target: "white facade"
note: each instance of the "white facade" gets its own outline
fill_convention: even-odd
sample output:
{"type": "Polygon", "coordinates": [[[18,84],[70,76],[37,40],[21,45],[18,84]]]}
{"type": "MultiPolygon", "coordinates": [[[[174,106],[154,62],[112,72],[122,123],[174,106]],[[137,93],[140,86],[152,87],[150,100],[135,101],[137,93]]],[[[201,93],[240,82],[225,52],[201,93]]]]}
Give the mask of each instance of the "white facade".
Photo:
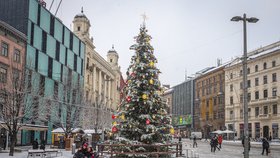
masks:
{"type": "Polygon", "coordinates": [[[85,43],[86,47],[84,72],[84,89],[85,103],[87,107],[84,111],[84,115],[83,128],[88,129],[99,128],[110,128],[111,124],[111,119],[112,112],[116,109],[120,102],[120,90],[119,92],[121,74],[119,65],[118,64],[118,55],[114,48],[108,51],[107,56],[107,61],[100,55],[95,51],[95,47],[93,43],[93,38],[90,38],[89,30],[91,25],[87,17],[82,13],[76,15],[73,22],[73,32],[85,43]]]}
{"type": "MultiPolygon", "coordinates": [[[[250,56],[248,59],[248,105],[249,127],[249,136],[253,138],[259,138],[266,137],[279,138],[280,113],[280,97],[279,93],[280,89],[280,49],[276,50],[270,50],[254,56],[250,56]]],[[[243,127],[244,120],[243,105],[242,96],[243,98],[242,83],[242,65],[239,59],[234,62],[225,68],[225,116],[226,114],[225,121],[226,127],[237,132],[237,137],[240,138],[243,134],[243,127]]]]}

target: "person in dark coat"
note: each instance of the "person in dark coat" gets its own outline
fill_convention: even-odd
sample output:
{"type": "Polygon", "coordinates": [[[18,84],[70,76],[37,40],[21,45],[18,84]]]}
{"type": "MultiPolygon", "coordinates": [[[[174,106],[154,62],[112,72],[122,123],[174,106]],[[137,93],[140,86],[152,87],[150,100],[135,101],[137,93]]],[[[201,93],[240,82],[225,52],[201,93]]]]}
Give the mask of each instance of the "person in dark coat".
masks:
{"type": "Polygon", "coordinates": [[[85,158],[85,155],[84,155],[82,147],[81,146],[75,154],[74,154],[73,158],[85,158]]]}
{"type": "Polygon", "coordinates": [[[45,141],[43,139],[41,142],[40,149],[45,150],[45,141]]]}
{"type": "Polygon", "coordinates": [[[193,148],[195,148],[195,145],[197,147],[196,135],[195,137],[194,135],[193,142],[193,148]]]}
{"type": "Polygon", "coordinates": [[[37,138],[33,141],[32,145],[33,147],[33,149],[38,149],[39,146],[37,138]]]}
{"type": "Polygon", "coordinates": [[[268,151],[270,146],[268,140],[265,138],[263,138],[262,142],[262,146],[263,150],[262,151],[262,156],[264,154],[264,150],[266,150],[266,154],[267,156],[269,152],[268,151]]]}
{"type": "Polygon", "coordinates": [[[210,142],[211,148],[211,152],[215,152],[216,150],[217,144],[218,146],[218,141],[215,135],[214,138],[213,136],[210,142]]]}

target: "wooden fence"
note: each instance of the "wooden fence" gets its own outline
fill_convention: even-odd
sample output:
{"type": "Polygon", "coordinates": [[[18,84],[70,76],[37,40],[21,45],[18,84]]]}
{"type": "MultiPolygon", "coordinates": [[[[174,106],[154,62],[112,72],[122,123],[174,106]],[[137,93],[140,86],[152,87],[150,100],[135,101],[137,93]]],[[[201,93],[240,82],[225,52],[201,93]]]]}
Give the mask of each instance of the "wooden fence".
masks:
{"type": "Polygon", "coordinates": [[[180,143],[162,144],[163,145],[136,144],[98,144],[98,146],[99,154],[104,155],[102,154],[110,155],[111,158],[116,157],[116,155],[130,155],[134,156],[141,155],[146,155],[151,156],[157,158],[161,155],[174,155],[177,157],[182,156],[182,143],[178,142],[180,143]],[[149,148],[149,147],[154,148],[157,150],[152,152],[140,151],[136,151],[134,150],[138,147],[142,147],[149,148]],[[133,150],[129,152],[121,149],[124,149],[120,147],[129,147],[133,150]]]}

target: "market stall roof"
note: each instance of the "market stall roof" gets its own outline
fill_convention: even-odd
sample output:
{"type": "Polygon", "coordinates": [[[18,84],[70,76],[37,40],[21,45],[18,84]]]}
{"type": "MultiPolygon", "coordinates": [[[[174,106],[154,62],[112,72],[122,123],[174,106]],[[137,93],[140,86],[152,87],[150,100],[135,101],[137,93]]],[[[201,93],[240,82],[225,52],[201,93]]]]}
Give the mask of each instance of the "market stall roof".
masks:
{"type": "Polygon", "coordinates": [[[226,133],[237,133],[233,131],[227,129],[227,130],[221,132],[226,133]]]}
{"type": "MultiPolygon", "coordinates": [[[[72,129],[72,133],[84,133],[84,131],[80,128],[74,128],[76,129],[72,129]]],[[[54,133],[65,133],[63,129],[62,128],[58,128],[56,129],[55,129],[51,132],[54,133]]]]}
{"type": "MultiPolygon", "coordinates": [[[[84,134],[92,134],[96,133],[95,130],[96,129],[87,129],[83,131],[86,133],[84,134]]],[[[103,132],[101,131],[103,130],[99,129],[98,128],[97,133],[101,134],[103,132]]]]}
{"type": "Polygon", "coordinates": [[[217,131],[212,131],[211,133],[219,134],[223,134],[223,131],[219,130],[215,130],[217,131]]]}
{"type": "MultiPolygon", "coordinates": [[[[38,131],[46,131],[48,130],[48,126],[39,125],[31,124],[19,124],[20,127],[21,125],[20,130],[38,131]]],[[[8,129],[6,123],[2,121],[0,121],[0,127],[2,127],[6,129],[8,129]]]]}

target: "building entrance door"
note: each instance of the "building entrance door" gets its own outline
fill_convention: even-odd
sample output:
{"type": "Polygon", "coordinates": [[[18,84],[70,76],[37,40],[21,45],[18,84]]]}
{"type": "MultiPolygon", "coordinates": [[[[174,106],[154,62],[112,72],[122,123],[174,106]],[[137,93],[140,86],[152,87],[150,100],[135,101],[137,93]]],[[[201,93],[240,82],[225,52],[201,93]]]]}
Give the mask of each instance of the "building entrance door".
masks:
{"type": "Polygon", "coordinates": [[[263,137],[268,138],[269,138],[269,126],[263,126],[263,137]]]}

